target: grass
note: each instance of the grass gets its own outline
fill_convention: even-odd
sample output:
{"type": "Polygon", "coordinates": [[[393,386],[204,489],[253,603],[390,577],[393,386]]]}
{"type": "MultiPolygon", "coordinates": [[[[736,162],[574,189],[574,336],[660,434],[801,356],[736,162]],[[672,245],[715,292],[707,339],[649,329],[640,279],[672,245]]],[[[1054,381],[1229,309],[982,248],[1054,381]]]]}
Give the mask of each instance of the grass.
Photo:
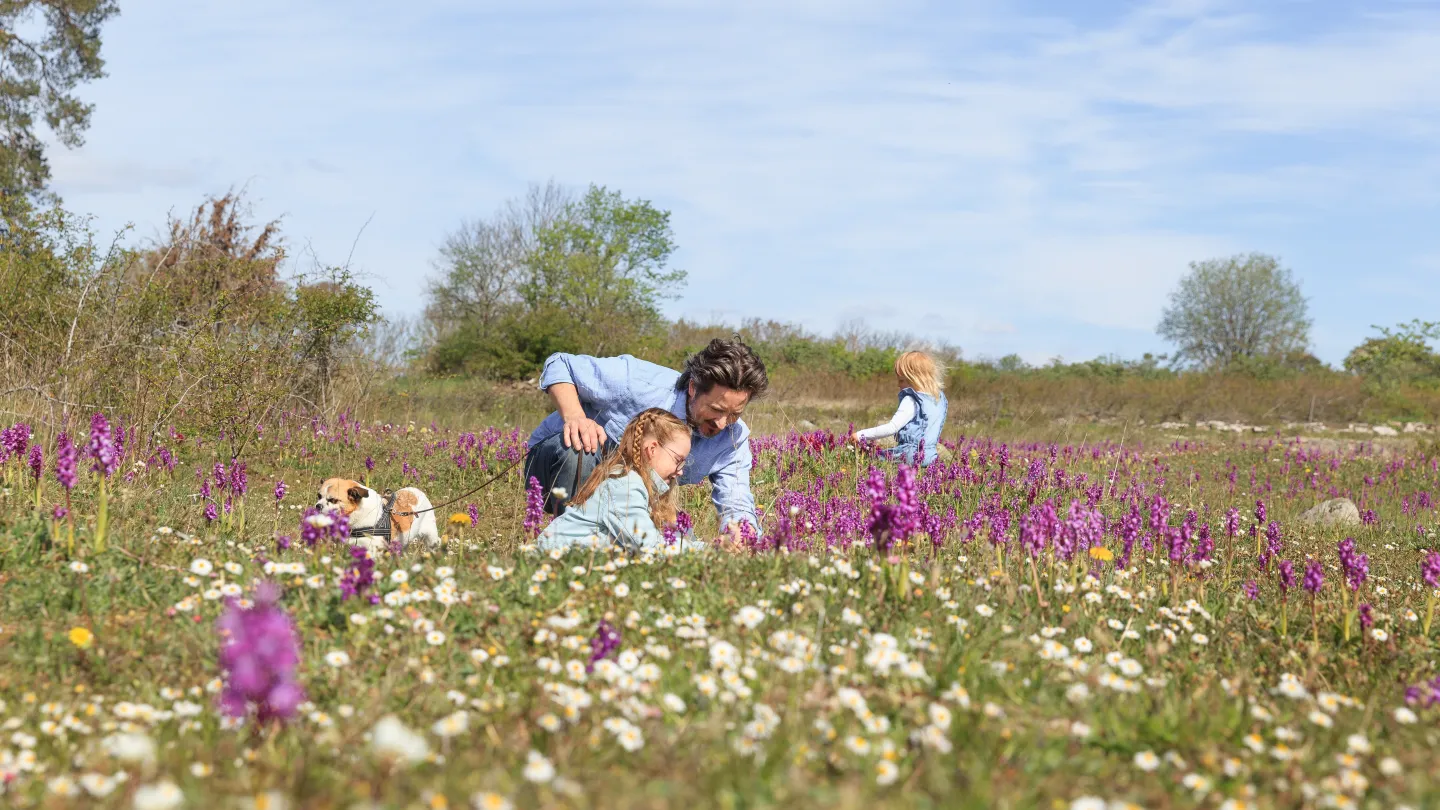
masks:
{"type": "MultiPolygon", "coordinates": [[[[92,552],[96,478],[88,473],[73,493],[79,550],[71,559],[50,512],[61,491],[48,474],[38,510],[29,472],[10,462],[0,511],[0,782],[14,807],[162,807],[171,785],[188,807],[734,807],[1206,807],[1437,806],[1440,772],[1433,754],[1440,709],[1405,701],[1405,688],[1435,679],[1435,633],[1422,631],[1429,601],[1419,570],[1440,484],[1436,460],[1404,448],[1382,454],[1363,446],[1317,451],[1271,438],[1138,441],[1134,432],[1050,428],[1057,445],[1014,438],[1003,446],[990,438],[951,436],[954,464],[933,466],[918,485],[934,521],[907,543],[879,553],[863,529],[871,505],[856,492],[873,463],[857,452],[785,432],[758,438],[754,488],[768,514],[760,550],[630,558],[589,550],[557,559],[527,550],[524,495],[514,473],[473,497],[480,524],[448,522],[465,504],[443,510],[446,547],[376,558],[376,606],[335,586],[350,556],[340,544],[299,542],[300,517],[322,477],[365,474],[377,489],[418,482],[437,504],[472,487],[520,453],[520,432],[477,430],[476,450],[458,450],[464,415],[394,409],[396,424],[274,422],[246,452],[249,487],[226,518],[207,523],[198,484],[220,459],[209,437],[171,443],[180,464],[171,472],[132,454],[110,485],[108,551],[92,552]],[[217,711],[219,619],[229,592],[250,599],[259,580],[278,581],[301,648],[297,676],[309,700],[286,725],[228,720],[217,711]],[[1178,528],[1191,508],[1216,538],[1210,561],[1171,565],[1165,543],[1137,542],[1127,570],[1098,558],[1124,556],[1118,523],[1135,504],[1146,523],[1155,495],[1172,505],[1167,526],[1178,528]],[[1062,518],[1091,499],[1110,524],[1096,553],[1050,541],[1032,564],[1015,537],[1022,517],[1051,500],[1062,518]],[[1321,561],[1326,578],[1312,617],[1308,594],[1293,587],[1282,606],[1274,559],[1262,571],[1249,530],[1257,499],[1280,528],[1281,558],[1321,561]],[[1317,501],[1344,494],[1377,515],[1375,523],[1345,530],[1302,527],[1297,516],[1317,501]],[[1336,546],[1348,534],[1369,557],[1368,579],[1344,602],[1336,546]],[[619,630],[620,645],[590,673],[582,673],[602,620],[619,630]],[[425,742],[375,749],[396,737],[389,714],[425,742]],[[1243,515],[1236,539],[1223,529],[1228,508],[1243,515]],[[1362,633],[1356,602],[1369,604],[1375,625],[1362,633]],[[70,635],[76,627],[94,635],[83,649],[70,635]],[[289,488],[276,507],[275,481],[289,488]]],[[[703,487],[683,494],[701,539],[715,536],[714,515],[703,487]]],[[[530,419],[534,396],[518,391],[474,406],[530,419]]],[[[779,409],[756,420],[778,428],[794,417],[779,409]]],[[[893,494],[894,467],[880,465],[893,494]]]]}

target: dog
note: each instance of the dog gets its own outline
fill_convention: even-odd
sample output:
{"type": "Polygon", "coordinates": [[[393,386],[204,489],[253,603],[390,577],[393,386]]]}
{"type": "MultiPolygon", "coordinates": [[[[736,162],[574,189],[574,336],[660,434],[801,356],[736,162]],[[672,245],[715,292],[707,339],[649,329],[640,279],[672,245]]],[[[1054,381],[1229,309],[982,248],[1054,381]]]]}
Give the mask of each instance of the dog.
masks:
{"type": "Polygon", "coordinates": [[[398,490],[387,514],[385,496],[352,479],[328,478],[320,486],[315,507],[323,511],[339,511],[347,516],[352,533],[351,543],[375,551],[387,549],[395,540],[404,545],[423,539],[432,547],[439,546],[440,540],[432,505],[425,493],[417,488],[409,487],[398,490]],[[352,534],[359,530],[371,530],[356,536],[352,534]],[[389,528],[385,531],[386,520],[389,528]]]}

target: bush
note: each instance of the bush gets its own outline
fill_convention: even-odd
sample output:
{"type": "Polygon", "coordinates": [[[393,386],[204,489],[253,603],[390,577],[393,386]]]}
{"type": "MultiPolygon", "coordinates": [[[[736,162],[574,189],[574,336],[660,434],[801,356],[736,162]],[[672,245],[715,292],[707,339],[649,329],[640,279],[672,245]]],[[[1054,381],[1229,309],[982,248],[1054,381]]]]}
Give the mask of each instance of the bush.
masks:
{"type": "Polygon", "coordinates": [[[376,317],[372,293],[337,267],[286,282],[278,274],[284,258],[276,222],[257,227],[246,225],[243,201],[230,194],[203,203],[189,222],[173,221],[167,239],[144,249],[98,248],[92,232],[61,210],[12,217],[12,240],[0,258],[0,288],[17,292],[5,296],[0,318],[10,408],[58,431],[100,408],[125,416],[131,431],[153,439],[162,427],[176,425],[224,436],[236,454],[253,435],[253,426],[278,406],[333,413],[337,403],[333,388],[345,372],[354,343],[376,317]]]}

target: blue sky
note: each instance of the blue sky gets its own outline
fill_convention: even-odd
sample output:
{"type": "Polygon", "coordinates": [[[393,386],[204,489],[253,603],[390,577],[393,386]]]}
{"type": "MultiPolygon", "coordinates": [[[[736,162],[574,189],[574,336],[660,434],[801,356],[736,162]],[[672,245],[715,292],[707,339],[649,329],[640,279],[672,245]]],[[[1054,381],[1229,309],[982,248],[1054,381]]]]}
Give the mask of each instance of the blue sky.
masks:
{"type": "Polygon", "coordinates": [[[1334,364],[1377,325],[1440,314],[1440,2],[929,2],[846,0],[686,2],[392,2],[145,0],[129,3],[104,34],[109,77],[82,91],[97,106],[84,148],[52,155],[55,185],[71,209],[92,214],[102,234],[133,222],[133,239],[154,237],[170,211],[184,213],[208,194],[246,185],[260,217],[281,216],[297,266],[350,262],[376,288],[390,314],[418,314],[437,244],[464,219],[487,215],[533,182],[600,183],[670,210],[689,284],[667,311],[696,318],[754,316],[790,320],[827,333],[846,319],[951,340],[972,357],[1019,353],[1031,362],[1166,350],[1152,332],[1169,292],[1189,261],[1253,249],[1276,254],[1297,273],[1311,302],[1316,354],[1334,364]]]}

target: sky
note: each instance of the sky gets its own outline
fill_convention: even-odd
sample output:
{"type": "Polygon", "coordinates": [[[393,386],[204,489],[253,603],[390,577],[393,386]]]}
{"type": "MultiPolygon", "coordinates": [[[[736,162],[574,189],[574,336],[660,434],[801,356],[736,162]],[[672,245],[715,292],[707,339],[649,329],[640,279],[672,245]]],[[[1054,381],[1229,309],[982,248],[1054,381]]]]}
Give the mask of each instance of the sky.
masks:
{"type": "Polygon", "coordinates": [[[679,266],[690,278],[665,312],[700,320],[779,319],[827,333],[849,320],[955,343],[971,358],[1018,354],[1032,363],[1167,351],[1153,329],[1188,262],[1255,250],[1276,255],[1294,272],[1311,304],[1313,351],[1332,365],[1380,325],[1440,315],[1440,3],[1164,0],[1157,3],[813,0],[527,2],[319,0],[132,0],[103,32],[108,76],[81,91],[96,107],[84,147],[52,152],[54,186],[71,210],[92,215],[97,232],[145,241],[210,195],[244,187],[259,219],[280,217],[296,267],[348,264],[374,287],[387,315],[419,315],[439,243],[465,220],[488,216],[536,182],[605,186],[671,211],[679,266]]]}

